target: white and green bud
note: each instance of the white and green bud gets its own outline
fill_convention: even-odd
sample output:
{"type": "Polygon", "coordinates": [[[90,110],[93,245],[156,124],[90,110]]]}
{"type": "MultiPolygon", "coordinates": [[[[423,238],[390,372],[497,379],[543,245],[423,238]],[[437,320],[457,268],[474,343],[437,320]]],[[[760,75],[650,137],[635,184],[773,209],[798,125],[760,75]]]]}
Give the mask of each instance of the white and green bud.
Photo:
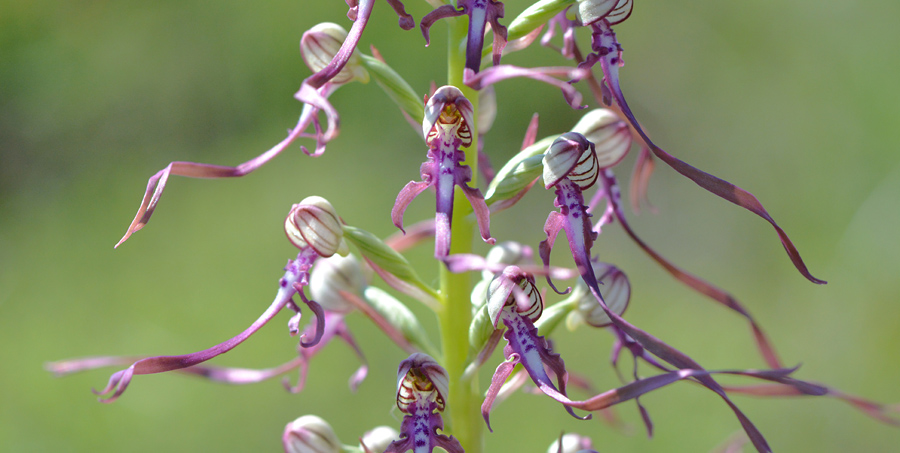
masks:
{"type": "Polygon", "coordinates": [[[569,132],[562,135],[553,142],[544,155],[543,160],[543,178],[546,189],[552,188],[562,180],[567,178],[582,189],[587,189],[595,183],[599,175],[599,165],[593,145],[582,134],[575,132],[569,132]]]}
{"type": "Polygon", "coordinates": [[[594,452],[592,442],[590,438],[574,433],[568,433],[563,435],[548,448],[547,453],[575,453],[594,452]]]}
{"type": "Polygon", "coordinates": [[[606,109],[595,109],[584,115],[571,131],[579,133],[595,145],[595,151],[600,169],[612,167],[621,161],[630,149],[632,142],[632,136],[627,123],[610,110],[606,109]]]}
{"type": "Polygon", "coordinates": [[[282,440],[285,453],[340,453],[342,445],[331,427],[326,421],[315,415],[305,415],[288,424],[285,428],[282,440]]]}
{"type": "Polygon", "coordinates": [[[340,291],[346,291],[354,294],[362,298],[367,285],[367,279],[357,259],[349,254],[345,257],[335,255],[323,260],[319,260],[313,268],[310,275],[310,292],[314,300],[327,310],[339,313],[348,313],[356,307],[342,295],[340,291]]]}
{"type": "MultiPolygon", "coordinates": [[[[344,28],[334,23],[327,22],[318,24],[303,34],[300,43],[300,49],[303,60],[314,73],[322,70],[332,61],[349,34],[344,28]]],[[[366,84],[369,80],[369,74],[362,65],[359,52],[354,50],[346,64],[338,74],[331,79],[330,83],[345,83],[356,80],[366,84]]]]}
{"type": "Polygon", "coordinates": [[[620,0],[577,0],[577,10],[576,12],[578,20],[584,25],[588,25],[606,17],[616,6],[620,0]]]}
{"type": "MultiPolygon", "coordinates": [[[[608,308],[614,313],[621,316],[628,307],[631,291],[630,283],[625,273],[612,264],[602,262],[592,261],[591,264],[595,275],[600,285],[601,294],[608,308]]],[[[579,280],[571,295],[565,301],[577,303],[575,310],[571,311],[566,320],[567,328],[573,330],[583,323],[596,327],[604,327],[613,323],[588,288],[579,280]]]]}
{"type": "Polygon", "coordinates": [[[302,249],[310,247],[323,257],[329,257],[335,254],[344,255],[349,254],[349,249],[343,238],[343,230],[341,221],[332,205],[322,197],[312,196],[306,198],[299,203],[294,205],[285,220],[285,232],[289,240],[298,248],[302,249]]]}
{"type": "Polygon", "coordinates": [[[365,433],[361,438],[360,450],[363,446],[372,452],[384,452],[392,442],[400,436],[399,432],[388,426],[379,426],[365,433]]]}

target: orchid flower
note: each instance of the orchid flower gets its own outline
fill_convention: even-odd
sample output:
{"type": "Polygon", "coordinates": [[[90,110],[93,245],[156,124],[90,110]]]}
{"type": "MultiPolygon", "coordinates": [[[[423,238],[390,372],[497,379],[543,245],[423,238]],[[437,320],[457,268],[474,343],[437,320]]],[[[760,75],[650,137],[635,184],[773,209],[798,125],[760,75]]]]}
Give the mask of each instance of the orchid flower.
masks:
{"type": "Polygon", "coordinates": [[[422,353],[414,353],[400,363],[398,372],[396,405],[404,415],[401,427],[399,439],[391,443],[383,453],[403,453],[412,449],[414,453],[430,453],[439,446],[449,453],[463,453],[463,449],[455,437],[438,434],[437,430],[443,430],[443,421],[441,414],[445,409],[449,389],[447,372],[429,355],[422,353]]]}
{"type": "Polygon", "coordinates": [[[304,294],[303,288],[309,284],[309,272],[317,258],[348,253],[348,248],[342,237],[343,232],[339,218],[330,203],[323,198],[312,196],[293,206],[285,221],[285,231],[290,241],[300,249],[296,259],[288,261],[284,275],[279,281],[279,289],[274,300],[269,307],[253,324],[238,335],[227,341],[202,351],[185,355],[152,357],[139,360],[126,369],[112,374],[106,387],[96,393],[100,395],[113,394],[102,401],[113,402],[125,391],[134,375],[152,374],[183,369],[200,364],[229,351],[247,339],[272,319],[286,306],[297,313],[288,323],[292,335],[299,333],[300,308],[292,301],[294,295],[298,295],[305,304],[315,313],[317,321],[315,332],[311,334],[312,340],[306,341],[306,334],[301,335],[300,346],[313,347],[320,341],[324,333],[325,319],[321,307],[304,294]]]}
{"type": "Polygon", "coordinates": [[[466,158],[460,147],[469,147],[472,142],[471,126],[474,122],[472,105],[457,87],[445,86],[437,90],[427,103],[423,123],[423,132],[429,149],[427,155],[429,161],[422,165],[420,170],[423,181],[411,181],[399,193],[391,213],[394,225],[403,230],[403,215],[410,202],[428,187],[434,187],[436,191],[435,238],[435,258],[443,258],[449,254],[451,238],[450,233],[453,207],[454,187],[458,185],[473,207],[482,238],[486,242],[492,244],[496,241],[491,237],[489,229],[489,212],[480,189],[468,187],[472,174],[470,167],[460,164],[466,158]]]}
{"type": "Polygon", "coordinates": [[[504,16],[504,3],[493,0],[456,0],[458,10],[451,5],[444,5],[437,8],[422,18],[420,26],[426,41],[426,46],[430,44],[429,32],[431,25],[439,19],[469,15],[469,23],[466,47],[466,60],[465,67],[475,73],[480,71],[482,52],[487,24],[490,23],[494,38],[493,47],[493,65],[499,65],[500,58],[507,41],[507,29],[497,21],[504,16]]]}
{"type": "MultiPolygon", "coordinates": [[[[492,281],[487,296],[487,307],[489,318],[495,329],[499,328],[501,320],[507,329],[504,337],[509,343],[503,350],[506,361],[500,364],[495,372],[482,407],[482,414],[490,430],[489,415],[495,399],[502,385],[509,377],[516,365],[521,363],[528,374],[541,391],[563,403],[569,402],[565,389],[568,378],[564,363],[559,355],[552,352],[546,339],[538,334],[533,322],[539,319],[543,310],[543,300],[534,283],[534,277],[524,272],[516,266],[510,266],[492,281]],[[551,369],[556,376],[557,385],[555,385],[544,367],[551,369]]],[[[590,415],[583,418],[576,415],[569,405],[565,405],[566,410],[574,417],[581,419],[589,419],[590,415]]]]}
{"type": "MultiPolygon", "coordinates": [[[[338,113],[326,99],[341,86],[355,80],[366,83],[370,76],[360,61],[359,51],[347,54],[345,64],[333,74],[330,80],[315,89],[305,88],[300,91],[306,93],[303,109],[297,124],[282,141],[262,154],[248,161],[234,167],[190,162],[172,162],[149,179],[140,207],[124,235],[115,247],[121,246],[133,233],[142,229],[150,219],[165,189],[169,176],[174,175],[195,178],[220,178],[245,176],[261,167],[273,159],[300,137],[311,137],[317,140],[316,152],[310,153],[301,145],[302,152],[312,156],[319,156],[324,152],[325,144],[337,134],[338,113]],[[319,111],[325,112],[329,126],[327,133],[323,134],[317,118],[319,111]],[[304,132],[312,123],[316,134],[308,134],[304,132]]],[[[323,23],[315,26],[303,34],[300,43],[301,54],[308,67],[314,71],[324,71],[328,61],[335,57],[342,42],[347,40],[348,33],[337,24],[323,23]]]]}

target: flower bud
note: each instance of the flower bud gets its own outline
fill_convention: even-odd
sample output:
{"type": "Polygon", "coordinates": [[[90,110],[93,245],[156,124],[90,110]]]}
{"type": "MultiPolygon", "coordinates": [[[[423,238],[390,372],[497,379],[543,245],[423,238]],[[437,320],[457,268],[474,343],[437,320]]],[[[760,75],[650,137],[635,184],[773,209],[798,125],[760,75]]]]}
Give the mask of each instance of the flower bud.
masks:
{"type": "Polygon", "coordinates": [[[595,151],[600,169],[612,167],[621,161],[630,149],[632,142],[632,136],[627,124],[611,111],[606,109],[595,109],[583,116],[571,131],[582,134],[595,145],[595,151]]]}
{"type": "Polygon", "coordinates": [[[433,140],[440,135],[454,137],[460,140],[463,147],[471,145],[472,140],[471,127],[474,123],[474,109],[469,100],[465,98],[461,91],[456,87],[447,85],[440,88],[431,96],[426,105],[422,126],[426,144],[430,146],[433,140]]]}
{"type": "MultiPolygon", "coordinates": [[[[338,24],[327,22],[318,24],[303,34],[300,43],[300,51],[305,63],[314,72],[318,72],[325,68],[333,59],[348,36],[347,31],[338,24]]],[[[361,64],[359,52],[355,49],[344,67],[335,77],[331,79],[331,83],[346,83],[353,80],[358,80],[366,84],[369,80],[369,74],[361,64]]]]}
{"type": "Polygon", "coordinates": [[[334,255],[326,259],[318,261],[311,271],[310,278],[310,292],[314,300],[327,310],[339,313],[348,313],[354,309],[354,305],[348,301],[339,292],[343,290],[362,296],[363,292],[367,285],[366,278],[358,261],[352,254],[345,257],[334,255]]]}
{"type": "Polygon", "coordinates": [[[579,453],[587,451],[595,451],[593,449],[591,438],[574,433],[569,433],[563,435],[548,448],[547,453],[579,453]]]}
{"type": "Polygon", "coordinates": [[[468,333],[469,343],[472,348],[478,351],[482,350],[495,329],[491,320],[489,311],[486,305],[482,303],[474,314],[468,333]]]}
{"type": "Polygon", "coordinates": [[[601,19],[608,15],[616,6],[620,0],[577,0],[577,16],[583,25],[588,25],[601,19]]]}
{"type": "Polygon", "coordinates": [[[283,445],[286,453],[339,453],[341,449],[341,444],[332,428],[326,421],[315,415],[305,415],[288,424],[285,428],[283,436],[283,445]]]}
{"type": "Polygon", "coordinates": [[[401,362],[398,372],[397,395],[397,404],[401,412],[409,413],[409,405],[424,399],[435,402],[439,411],[444,411],[446,399],[449,392],[449,377],[445,369],[440,366],[431,356],[423,353],[414,353],[401,362]]]}
{"type": "MultiPolygon", "coordinates": [[[[592,260],[591,264],[595,275],[600,285],[601,294],[608,308],[617,315],[622,315],[627,308],[631,292],[630,283],[625,273],[612,264],[592,260]]],[[[605,327],[612,322],[591,292],[585,285],[580,281],[567,301],[577,300],[577,308],[568,315],[567,322],[567,327],[573,331],[581,322],[596,327],[605,327]]]]}
{"type": "Polygon", "coordinates": [[[344,256],[349,252],[349,248],[343,238],[343,231],[339,217],[330,203],[323,198],[316,196],[310,196],[293,206],[285,221],[285,231],[288,238],[295,246],[301,249],[310,247],[323,257],[329,257],[337,253],[344,256]]]}
{"type": "Polygon", "coordinates": [[[369,451],[376,452],[383,452],[396,439],[401,435],[394,429],[388,426],[379,426],[370,431],[366,432],[361,439],[361,448],[364,444],[369,451]]]}
{"type": "Polygon", "coordinates": [[[528,318],[533,322],[539,319],[543,310],[543,301],[540,293],[537,289],[533,277],[525,273],[516,266],[509,266],[499,275],[492,280],[487,292],[487,305],[490,317],[494,326],[497,327],[500,313],[505,306],[512,305],[520,315],[528,318]],[[528,299],[527,303],[518,301],[514,287],[518,287],[528,299]]]}
{"type": "Polygon", "coordinates": [[[563,178],[567,178],[577,185],[582,189],[587,189],[595,183],[599,175],[599,166],[593,144],[586,139],[582,134],[575,132],[569,132],[562,135],[553,142],[543,157],[543,176],[545,187],[549,189],[559,183],[563,178]]]}

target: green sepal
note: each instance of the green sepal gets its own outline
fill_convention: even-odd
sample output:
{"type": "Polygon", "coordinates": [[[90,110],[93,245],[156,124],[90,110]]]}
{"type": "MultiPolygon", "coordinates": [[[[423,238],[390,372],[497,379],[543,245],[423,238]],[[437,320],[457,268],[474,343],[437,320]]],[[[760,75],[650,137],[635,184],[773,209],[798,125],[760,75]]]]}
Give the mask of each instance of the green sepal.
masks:
{"type": "Polygon", "coordinates": [[[576,309],[577,305],[577,299],[570,298],[545,308],[539,320],[535,324],[538,330],[539,335],[545,336],[549,335],[566,319],[568,315],[576,309]]]}
{"type": "Polygon", "coordinates": [[[394,327],[403,334],[404,338],[420,350],[432,355],[436,355],[436,351],[417,318],[407,306],[380,288],[369,286],[364,293],[364,300],[394,327]]]}
{"type": "Polygon", "coordinates": [[[488,188],[485,196],[486,204],[491,204],[498,201],[513,198],[529,185],[534,180],[542,175],[543,169],[542,159],[545,152],[559,135],[554,135],[540,140],[515,155],[498,171],[488,188]]]}
{"type": "Polygon", "coordinates": [[[494,331],[494,329],[487,307],[485,303],[475,314],[469,328],[469,342],[471,347],[476,351],[481,351],[494,331]]]}
{"type": "Polygon", "coordinates": [[[379,86],[383,89],[390,99],[396,103],[402,111],[415,121],[420,121],[424,116],[424,104],[423,97],[418,95],[408,82],[388,65],[374,57],[362,54],[362,63],[379,86]]]}
{"type": "Polygon", "coordinates": [[[370,232],[348,225],[343,225],[344,237],[358,248],[363,256],[377,266],[403,282],[425,293],[435,301],[440,300],[440,296],[433,288],[422,282],[406,258],[370,232]]]}

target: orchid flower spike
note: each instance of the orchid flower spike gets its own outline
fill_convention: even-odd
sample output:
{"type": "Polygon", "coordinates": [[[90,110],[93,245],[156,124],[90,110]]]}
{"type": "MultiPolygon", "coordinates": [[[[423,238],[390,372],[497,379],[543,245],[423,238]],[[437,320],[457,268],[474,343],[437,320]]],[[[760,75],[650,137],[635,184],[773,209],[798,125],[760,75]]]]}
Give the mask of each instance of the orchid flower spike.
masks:
{"type": "Polygon", "coordinates": [[[449,453],[464,453],[463,448],[455,437],[437,433],[438,430],[443,430],[443,421],[440,413],[445,410],[449,387],[449,378],[447,372],[429,355],[422,353],[414,353],[400,363],[398,372],[397,391],[397,406],[404,416],[401,426],[400,437],[388,446],[384,453],[403,453],[411,449],[416,453],[430,453],[439,446],[449,453]]]}
{"type": "Polygon", "coordinates": [[[292,243],[300,249],[296,259],[288,261],[284,275],[279,281],[279,288],[274,300],[262,315],[243,332],[229,340],[207,349],[187,355],[150,357],[139,360],[126,369],[113,374],[105,388],[95,393],[102,395],[113,394],[109,397],[100,401],[113,402],[125,391],[134,375],[152,374],[183,369],[200,364],[229,351],[239,345],[271,320],[286,306],[297,314],[288,322],[292,336],[299,333],[300,308],[292,301],[295,294],[316,314],[316,328],[311,340],[306,340],[307,335],[301,335],[300,347],[311,347],[319,343],[324,333],[325,319],[322,308],[304,295],[304,287],[309,284],[309,272],[317,259],[347,252],[340,220],[336,212],[329,202],[321,197],[311,196],[292,207],[285,221],[285,232],[292,243]]]}
{"type": "Polygon", "coordinates": [[[427,155],[428,161],[420,167],[422,182],[411,181],[398,194],[391,215],[394,225],[403,230],[403,215],[410,202],[428,187],[434,187],[436,192],[435,239],[435,257],[441,259],[449,254],[451,239],[451,225],[453,209],[454,187],[458,185],[472,206],[483,240],[491,244],[495,242],[489,231],[489,211],[480,189],[468,187],[472,177],[471,168],[462,164],[466,154],[460,148],[470,146],[472,142],[472,128],[474,121],[472,105],[457,87],[445,86],[437,90],[427,103],[422,125],[426,143],[429,148],[427,155]]]}
{"type": "Polygon", "coordinates": [[[507,29],[497,21],[504,16],[504,3],[493,0],[456,0],[458,10],[451,5],[444,5],[437,8],[422,18],[420,27],[426,40],[426,46],[430,44],[429,29],[439,19],[469,15],[469,23],[466,47],[466,68],[474,73],[478,73],[480,69],[484,39],[487,24],[490,23],[494,38],[492,49],[494,66],[499,65],[500,58],[507,41],[507,29]]]}

